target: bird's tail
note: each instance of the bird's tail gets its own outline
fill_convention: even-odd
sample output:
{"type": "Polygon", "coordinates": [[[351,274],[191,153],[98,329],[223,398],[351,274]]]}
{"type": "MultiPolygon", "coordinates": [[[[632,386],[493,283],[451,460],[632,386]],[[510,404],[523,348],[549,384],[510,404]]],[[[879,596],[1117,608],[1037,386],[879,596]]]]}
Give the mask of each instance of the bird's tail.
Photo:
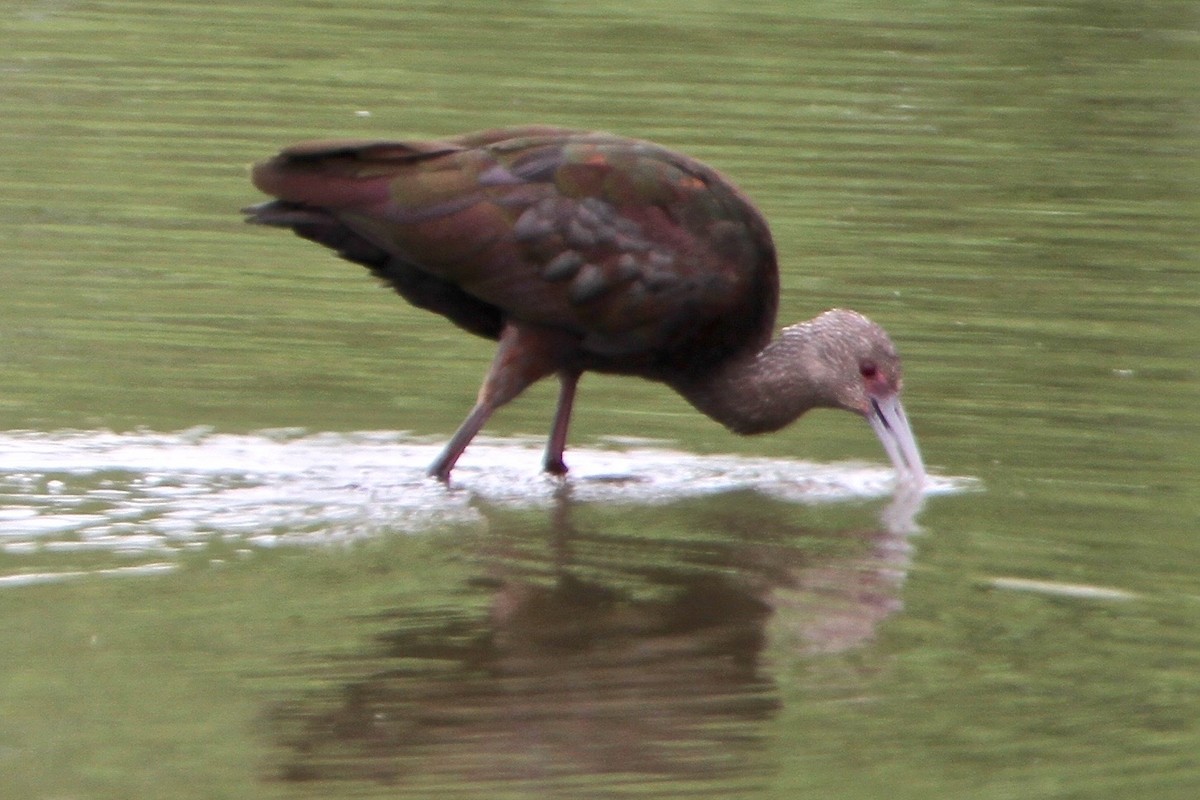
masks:
{"type": "MultiPolygon", "coordinates": [[[[293,204],[331,208],[368,208],[388,201],[388,188],[391,180],[414,164],[461,150],[459,146],[435,142],[405,143],[401,142],[348,140],[304,142],[287,148],[274,157],[256,164],[252,170],[252,182],[264,193],[293,204]]],[[[261,222],[273,224],[265,218],[261,222]]]]}
{"type": "Polygon", "coordinates": [[[241,209],[248,223],[288,228],[303,238],[319,243],[335,251],[343,258],[366,266],[382,277],[386,277],[386,266],[391,258],[389,253],[366,239],[355,234],[324,209],[304,206],[281,200],[274,200],[241,209]]]}

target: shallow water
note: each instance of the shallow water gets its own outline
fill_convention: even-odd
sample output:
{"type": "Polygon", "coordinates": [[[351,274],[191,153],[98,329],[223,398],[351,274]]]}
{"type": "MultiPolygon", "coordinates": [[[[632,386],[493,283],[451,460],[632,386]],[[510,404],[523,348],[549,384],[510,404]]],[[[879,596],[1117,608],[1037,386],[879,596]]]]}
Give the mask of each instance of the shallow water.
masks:
{"type": "Polygon", "coordinates": [[[17,2],[0,24],[0,547],[0,797],[610,797],[1181,798],[1200,795],[1200,413],[1198,22],[1194,3],[1034,3],[660,4],[188,3],[17,2]],[[533,121],[610,130],[664,142],[715,164],[747,190],[770,218],[782,259],[781,323],[848,305],[885,324],[906,359],[905,405],[935,480],[924,498],[894,494],[885,456],[861,419],[818,411],[776,436],[737,439],[656,384],[590,375],[582,382],[564,485],[537,474],[554,387],[537,387],[496,417],[444,489],[421,473],[470,405],[491,347],[402,302],[353,267],[283,233],[244,226],[236,209],[256,200],[245,166],[290,141],[318,136],[419,137],[533,121]]]}
{"type": "MultiPolygon", "coordinates": [[[[0,473],[0,547],[9,554],[86,550],[127,555],[170,555],[213,539],[241,540],[246,547],[335,543],[362,536],[427,533],[449,524],[480,522],[479,501],[518,508],[550,506],[565,484],[539,474],[541,447],[535,441],[479,438],[447,487],[429,479],[424,472],[441,446],[397,433],[318,434],[279,430],[241,436],[197,430],[171,434],[86,432],[0,434],[4,465],[0,473]]],[[[887,497],[896,482],[890,469],[855,465],[823,465],[790,460],[690,454],[646,445],[573,450],[569,492],[576,503],[659,505],[686,498],[743,492],[795,503],[822,503],[887,497]]],[[[920,492],[924,496],[965,490],[971,480],[932,477],[920,492]]],[[[901,533],[914,529],[915,507],[891,526],[901,533]]],[[[0,578],[0,582],[19,583],[20,573],[0,578]]]]}

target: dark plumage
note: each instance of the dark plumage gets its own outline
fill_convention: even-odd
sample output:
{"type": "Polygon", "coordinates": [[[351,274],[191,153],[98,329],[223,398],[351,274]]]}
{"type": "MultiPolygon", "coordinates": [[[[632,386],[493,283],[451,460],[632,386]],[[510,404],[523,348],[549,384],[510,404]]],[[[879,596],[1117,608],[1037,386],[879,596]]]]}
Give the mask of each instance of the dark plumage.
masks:
{"type": "Polygon", "coordinates": [[[841,407],[869,418],[899,470],[920,478],[924,468],[898,399],[901,377],[899,360],[884,330],[855,312],[835,310],[786,329],[771,341],[779,290],[775,251],[766,222],[746,197],[716,170],[652,143],[603,134],[539,127],[487,131],[431,142],[341,141],[297,144],[253,168],[254,184],[278,199],[247,209],[248,221],[291,229],[374,271],[412,304],[439,313],[469,332],[499,341],[499,349],[475,407],[430,471],[446,481],[456,461],[493,411],[542,377],[557,373],[563,386],[544,462],[548,472],[565,473],[562,456],[577,379],[586,370],[639,376],[669,384],[702,411],[740,434],[776,430],[814,406],[841,407]]]}

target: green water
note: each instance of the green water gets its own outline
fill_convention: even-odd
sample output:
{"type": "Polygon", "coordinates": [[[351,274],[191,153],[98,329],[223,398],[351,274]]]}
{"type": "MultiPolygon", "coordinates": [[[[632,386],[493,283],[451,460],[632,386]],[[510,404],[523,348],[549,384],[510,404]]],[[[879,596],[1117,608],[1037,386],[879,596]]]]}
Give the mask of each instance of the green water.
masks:
{"type": "MultiPolygon", "coordinates": [[[[313,797],[1194,798],[1200,794],[1200,127],[1200,13],[1188,2],[655,3],[8,3],[0,27],[0,427],[32,434],[4,440],[0,577],[82,571],[81,579],[0,586],[0,798],[313,797]],[[402,430],[441,441],[462,419],[491,348],[414,309],[310,243],[242,224],[236,209],[255,200],[246,166],[293,139],[332,136],[428,136],[533,121],[616,131],[663,142],[717,165],[754,196],[772,222],[784,268],[783,321],[842,304],[884,323],[906,357],[906,406],[932,471],[977,479],[973,489],[929,497],[911,538],[882,523],[883,498],[799,504],[744,491],[652,502],[565,499],[532,508],[470,499],[473,517],[358,537],[353,545],[263,547],[252,533],[287,534],[279,519],[172,533],[151,504],[121,531],[167,543],[167,555],[96,536],[25,529],[26,511],[87,483],[69,513],[105,519],[125,471],[30,471],[21,441],[60,443],[62,430],[107,431],[402,430]],[[85,573],[160,562],[171,570],[119,577],[85,573]]],[[[587,448],[609,435],[645,437],[693,454],[882,462],[870,430],[847,414],[819,413],[770,438],[736,439],[658,385],[587,376],[571,441],[587,448]]],[[[502,412],[487,430],[501,436],[544,433],[554,397],[546,385],[502,412]]]]}

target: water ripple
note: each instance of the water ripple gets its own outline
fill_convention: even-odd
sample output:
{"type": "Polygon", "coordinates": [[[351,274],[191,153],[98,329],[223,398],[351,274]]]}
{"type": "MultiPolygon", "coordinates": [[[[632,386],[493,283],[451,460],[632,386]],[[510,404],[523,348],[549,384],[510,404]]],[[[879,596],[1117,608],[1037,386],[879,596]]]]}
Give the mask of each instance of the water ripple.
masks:
{"type": "MultiPolygon", "coordinates": [[[[0,433],[0,547],[10,553],[44,550],[109,550],[130,553],[167,554],[221,537],[260,547],[334,541],[387,531],[421,532],[458,524],[479,524],[482,519],[472,504],[478,498],[525,508],[550,504],[559,482],[540,473],[540,440],[479,438],[461,461],[449,489],[424,476],[441,445],[396,432],[311,433],[295,430],[269,430],[241,436],[194,429],[171,433],[84,431],[0,433]]],[[[572,494],[577,501],[656,504],[693,496],[748,489],[789,502],[812,504],[886,496],[893,489],[891,468],[858,464],[818,464],[794,460],[691,454],[644,441],[616,440],[591,448],[570,449],[572,494]]],[[[949,493],[966,487],[964,480],[933,477],[926,493],[949,493]]]]}

